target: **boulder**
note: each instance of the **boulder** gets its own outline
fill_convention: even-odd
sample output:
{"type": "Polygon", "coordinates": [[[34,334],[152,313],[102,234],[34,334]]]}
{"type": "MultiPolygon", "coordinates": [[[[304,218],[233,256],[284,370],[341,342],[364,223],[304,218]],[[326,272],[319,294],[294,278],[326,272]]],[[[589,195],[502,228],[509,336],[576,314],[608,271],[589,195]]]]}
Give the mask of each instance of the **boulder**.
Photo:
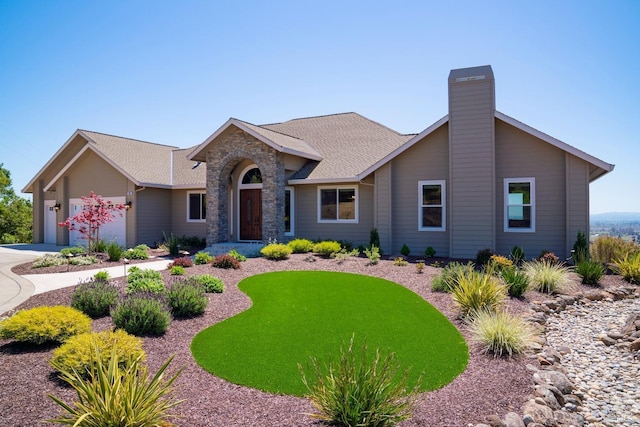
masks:
{"type": "Polygon", "coordinates": [[[490,415],[486,417],[486,423],[491,427],[506,427],[503,421],[496,415],[490,415]]]}
{"type": "Polygon", "coordinates": [[[556,387],[563,394],[570,394],[573,389],[573,385],[567,377],[566,375],[561,372],[553,370],[547,370],[534,373],[533,377],[535,384],[546,385],[552,385],[556,387]]]}
{"type": "MultiPolygon", "coordinates": [[[[538,423],[544,426],[548,427],[552,427],[558,424],[557,423],[554,418],[552,409],[547,406],[536,403],[537,402],[533,400],[529,400],[524,404],[523,409],[524,414],[529,415],[534,423],[538,423]]],[[[531,424],[527,424],[527,427],[531,427],[531,424]]]]}
{"type": "Polygon", "coordinates": [[[553,415],[559,426],[567,427],[571,426],[576,427],[581,427],[585,425],[585,420],[581,415],[564,411],[554,411],[553,415]]]}
{"type": "Polygon", "coordinates": [[[621,333],[625,335],[629,335],[636,331],[636,330],[640,330],[640,313],[633,313],[628,316],[622,329],[621,333]]]}
{"type": "Polygon", "coordinates": [[[602,333],[598,335],[598,339],[605,345],[607,346],[611,346],[616,344],[616,340],[609,337],[607,334],[602,333]]]}
{"type": "Polygon", "coordinates": [[[629,345],[629,351],[632,352],[640,350],[640,338],[635,340],[629,345]]]}
{"type": "Polygon", "coordinates": [[[504,419],[504,423],[505,427],[525,427],[525,425],[523,419],[517,414],[513,412],[510,412],[505,415],[504,419]]]}

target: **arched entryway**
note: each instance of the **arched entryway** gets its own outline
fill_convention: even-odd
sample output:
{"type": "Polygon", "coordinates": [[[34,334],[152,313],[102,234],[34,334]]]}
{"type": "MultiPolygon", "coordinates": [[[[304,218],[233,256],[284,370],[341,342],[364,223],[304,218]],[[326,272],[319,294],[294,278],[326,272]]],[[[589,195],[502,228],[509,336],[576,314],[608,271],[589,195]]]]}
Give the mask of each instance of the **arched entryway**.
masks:
{"type": "Polygon", "coordinates": [[[262,175],[259,168],[254,164],[247,167],[241,172],[238,187],[239,194],[238,198],[239,204],[238,215],[239,241],[262,241],[262,175]]]}

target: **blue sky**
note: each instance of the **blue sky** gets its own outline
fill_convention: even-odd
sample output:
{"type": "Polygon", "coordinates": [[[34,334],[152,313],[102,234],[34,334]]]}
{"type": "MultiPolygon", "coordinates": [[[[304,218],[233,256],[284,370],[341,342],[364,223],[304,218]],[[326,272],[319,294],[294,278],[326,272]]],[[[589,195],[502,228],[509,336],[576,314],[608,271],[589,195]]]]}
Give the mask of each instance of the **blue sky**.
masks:
{"type": "Polygon", "coordinates": [[[446,2],[408,1],[276,1],[64,1],[0,0],[0,162],[11,172],[14,189],[19,192],[77,128],[183,147],[199,144],[232,116],[257,124],[285,121],[294,118],[353,111],[403,133],[418,133],[447,113],[447,77],[450,69],[491,64],[496,78],[496,105],[500,111],[616,166],[613,172],[591,184],[591,213],[640,211],[640,101],[640,1],[464,1],[446,2]]]}

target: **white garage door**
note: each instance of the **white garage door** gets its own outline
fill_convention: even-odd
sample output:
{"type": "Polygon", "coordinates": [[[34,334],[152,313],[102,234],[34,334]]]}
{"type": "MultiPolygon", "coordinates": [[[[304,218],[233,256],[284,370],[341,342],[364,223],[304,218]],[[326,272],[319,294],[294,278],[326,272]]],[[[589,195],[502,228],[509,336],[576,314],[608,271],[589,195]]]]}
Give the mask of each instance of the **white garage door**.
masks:
{"type": "MultiPolygon", "coordinates": [[[[126,213],[121,211],[123,215],[121,217],[119,212],[114,211],[114,221],[100,226],[99,239],[108,242],[116,241],[121,246],[126,246],[126,213]]],[[[69,232],[70,246],[87,246],[87,241],[77,229],[69,232]]],[[[72,217],[82,211],[83,207],[83,203],[81,199],[70,199],[70,216],[72,217]]],[[[116,204],[125,204],[125,197],[110,197],[109,200],[116,204]]]]}
{"type": "Polygon", "coordinates": [[[55,200],[44,200],[44,243],[49,244],[56,244],[56,230],[57,224],[56,219],[55,200]]]}

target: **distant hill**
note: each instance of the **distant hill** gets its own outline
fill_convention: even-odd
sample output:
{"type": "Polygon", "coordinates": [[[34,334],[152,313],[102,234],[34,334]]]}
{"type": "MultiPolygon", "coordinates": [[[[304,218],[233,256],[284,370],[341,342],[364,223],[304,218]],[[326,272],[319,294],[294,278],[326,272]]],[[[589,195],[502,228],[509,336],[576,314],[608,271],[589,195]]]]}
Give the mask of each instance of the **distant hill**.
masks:
{"type": "Polygon", "coordinates": [[[590,214],[590,222],[635,222],[640,221],[640,212],[608,212],[610,213],[590,214]]]}

